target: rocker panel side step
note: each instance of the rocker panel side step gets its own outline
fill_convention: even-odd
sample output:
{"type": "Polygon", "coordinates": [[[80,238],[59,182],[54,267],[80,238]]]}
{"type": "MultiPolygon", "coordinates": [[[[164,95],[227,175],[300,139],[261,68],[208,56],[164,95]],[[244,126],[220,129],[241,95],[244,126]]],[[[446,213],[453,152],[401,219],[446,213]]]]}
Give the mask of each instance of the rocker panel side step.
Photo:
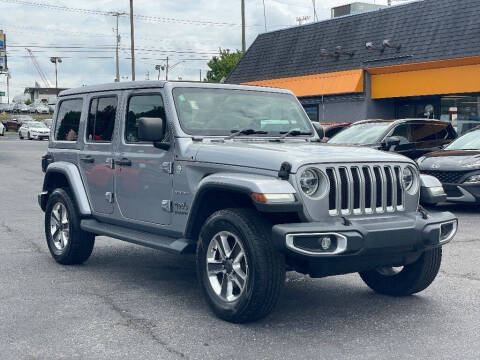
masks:
{"type": "Polygon", "coordinates": [[[124,241],[144,246],[177,254],[193,253],[195,250],[195,244],[191,243],[188,239],[180,238],[173,238],[136,230],[112,224],[102,223],[94,219],[82,219],[80,225],[82,230],[93,233],[97,235],[102,235],[112,237],[124,241]]]}

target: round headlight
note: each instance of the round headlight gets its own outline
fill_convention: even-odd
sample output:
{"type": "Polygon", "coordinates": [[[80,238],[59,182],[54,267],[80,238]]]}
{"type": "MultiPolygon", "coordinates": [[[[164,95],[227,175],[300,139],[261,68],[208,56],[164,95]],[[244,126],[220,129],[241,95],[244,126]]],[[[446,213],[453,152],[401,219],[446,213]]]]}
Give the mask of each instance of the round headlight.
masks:
{"type": "Polygon", "coordinates": [[[402,179],[404,187],[404,188],[407,192],[411,191],[415,184],[416,179],[414,170],[411,169],[413,168],[407,167],[403,169],[402,179]]]}
{"type": "Polygon", "coordinates": [[[317,190],[319,186],[319,179],[318,175],[316,171],[312,169],[307,169],[301,174],[300,181],[300,185],[302,190],[306,195],[310,196],[314,194],[317,190]]]}

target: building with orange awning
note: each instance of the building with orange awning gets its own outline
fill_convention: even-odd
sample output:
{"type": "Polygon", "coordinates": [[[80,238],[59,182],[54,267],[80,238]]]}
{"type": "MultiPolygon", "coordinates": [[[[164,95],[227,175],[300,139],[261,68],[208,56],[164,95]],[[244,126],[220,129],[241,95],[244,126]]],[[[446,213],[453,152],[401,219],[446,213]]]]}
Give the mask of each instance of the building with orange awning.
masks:
{"type": "Polygon", "coordinates": [[[236,83],[285,88],[294,92],[313,121],[330,122],[351,122],[364,119],[433,118],[452,122],[460,134],[480,124],[480,20],[480,0],[420,0],[415,2],[357,14],[349,15],[309,24],[260,34],[227,79],[226,83],[236,83]]]}

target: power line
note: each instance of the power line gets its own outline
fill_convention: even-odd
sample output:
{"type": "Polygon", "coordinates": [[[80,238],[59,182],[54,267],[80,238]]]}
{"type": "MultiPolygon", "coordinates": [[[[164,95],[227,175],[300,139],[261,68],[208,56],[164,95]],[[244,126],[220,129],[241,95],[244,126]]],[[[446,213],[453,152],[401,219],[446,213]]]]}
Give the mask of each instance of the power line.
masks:
{"type": "MultiPolygon", "coordinates": [[[[94,15],[112,16],[112,12],[110,11],[97,10],[81,8],[76,8],[39,2],[34,2],[19,0],[0,0],[0,2],[28,6],[46,8],[54,10],[65,11],[94,15]]],[[[183,19],[167,17],[160,17],[134,14],[133,17],[142,20],[149,22],[160,22],[173,23],[208,26],[208,25],[223,26],[241,26],[241,24],[203,20],[199,20],[183,19]]],[[[264,25],[258,24],[253,24],[248,27],[258,27],[264,25]]],[[[129,16],[129,13],[125,14],[129,16]]]]}

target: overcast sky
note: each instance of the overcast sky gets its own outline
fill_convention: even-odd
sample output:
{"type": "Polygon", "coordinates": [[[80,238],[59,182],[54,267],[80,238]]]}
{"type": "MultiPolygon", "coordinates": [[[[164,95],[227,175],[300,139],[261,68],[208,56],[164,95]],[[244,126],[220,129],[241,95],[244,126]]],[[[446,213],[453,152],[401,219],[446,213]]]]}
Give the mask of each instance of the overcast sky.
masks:
{"type": "MultiPolygon", "coordinates": [[[[61,56],[63,61],[58,70],[59,87],[73,87],[113,81],[115,76],[114,44],[116,39],[113,32],[115,17],[75,10],[69,11],[45,7],[46,4],[78,9],[129,12],[129,0],[0,0],[0,28],[7,34],[8,64],[11,74],[11,97],[23,92],[23,88],[35,86],[35,81],[44,86],[24,47],[29,47],[35,55],[41,68],[51,83],[55,84],[54,65],[48,60],[52,56],[61,56]]],[[[137,80],[145,80],[148,71],[150,79],[156,79],[158,75],[154,65],[164,63],[164,59],[169,56],[170,66],[178,63],[169,73],[169,79],[199,80],[200,68],[204,77],[207,69],[206,63],[220,48],[236,50],[241,48],[241,35],[240,0],[134,0],[134,14],[147,16],[135,19],[136,75],[137,80]]],[[[268,31],[295,25],[297,16],[313,16],[312,0],[265,0],[267,24],[268,31]]],[[[246,0],[247,48],[258,34],[265,31],[262,0],[246,0]]],[[[120,17],[119,27],[121,35],[120,76],[131,78],[129,54],[130,41],[128,17],[120,17]]],[[[329,19],[331,7],[354,2],[346,0],[316,0],[318,20],[329,19]]],[[[6,89],[6,77],[0,75],[0,90],[6,89]]],[[[386,4],[387,0],[377,0],[376,4],[386,4]]]]}

